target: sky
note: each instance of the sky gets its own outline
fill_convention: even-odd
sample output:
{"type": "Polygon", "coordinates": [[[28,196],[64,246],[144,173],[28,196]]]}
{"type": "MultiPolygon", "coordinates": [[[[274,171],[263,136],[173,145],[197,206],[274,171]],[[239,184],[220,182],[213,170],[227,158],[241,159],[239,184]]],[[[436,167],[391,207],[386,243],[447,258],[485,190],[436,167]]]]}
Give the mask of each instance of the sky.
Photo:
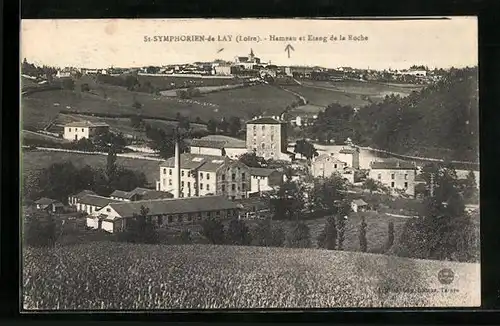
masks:
{"type": "Polygon", "coordinates": [[[425,65],[431,68],[465,67],[478,64],[477,17],[454,17],[450,19],[422,20],[367,20],[241,19],[237,20],[221,19],[119,19],[85,20],[22,20],[21,37],[21,60],[25,59],[38,65],[84,67],[88,68],[129,67],[176,64],[219,59],[233,61],[236,56],[245,56],[253,49],[254,54],[263,61],[278,65],[294,65],[317,66],[332,68],[344,66],[374,69],[403,69],[415,65],[425,65]],[[153,40],[155,36],[168,37],[204,35],[206,41],[154,42],[145,42],[145,38],[153,40]],[[271,41],[271,37],[296,37],[291,41],[271,41]],[[327,38],[327,42],[307,40],[309,35],[327,38]],[[237,41],[241,37],[260,37],[260,41],[237,41]],[[363,41],[349,40],[349,35],[363,37],[363,41]],[[289,43],[293,47],[289,58],[285,48],[289,43]],[[209,36],[213,37],[213,41],[208,41],[209,36]]]}

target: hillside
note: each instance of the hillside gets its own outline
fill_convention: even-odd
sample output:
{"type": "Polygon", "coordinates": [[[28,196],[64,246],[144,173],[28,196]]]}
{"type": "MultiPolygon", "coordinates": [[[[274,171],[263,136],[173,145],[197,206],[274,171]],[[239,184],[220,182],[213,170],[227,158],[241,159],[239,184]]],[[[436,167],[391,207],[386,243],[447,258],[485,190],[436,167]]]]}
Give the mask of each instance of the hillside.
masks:
{"type": "Polygon", "coordinates": [[[96,242],[91,244],[61,247],[54,249],[23,249],[23,306],[28,309],[141,309],[224,308],[318,308],[350,307],[475,306],[480,305],[480,264],[469,264],[405,259],[379,255],[309,249],[302,249],[197,245],[168,246],[127,244],[110,242],[96,242]],[[455,274],[454,282],[446,287],[437,281],[437,273],[445,267],[452,269],[455,274]],[[445,288],[454,291],[446,293],[442,292],[445,288]]]}
{"type": "Polygon", "coordinates": [[[406,97],[394,96],[386,96],[383,101],[361,108],[358,114],[354,113],[351,106],[330,105],[325,111],[319,115],[316,124],[309,131],[311,138],[344,140],[350,137],[354,142],[363,146],[370,146],[400,154],[443,159],[467,161],[478,161],[479,132],[478,89],[477,68],[467,68],[465,69],[453,69],[440,81],[406,97]]]}

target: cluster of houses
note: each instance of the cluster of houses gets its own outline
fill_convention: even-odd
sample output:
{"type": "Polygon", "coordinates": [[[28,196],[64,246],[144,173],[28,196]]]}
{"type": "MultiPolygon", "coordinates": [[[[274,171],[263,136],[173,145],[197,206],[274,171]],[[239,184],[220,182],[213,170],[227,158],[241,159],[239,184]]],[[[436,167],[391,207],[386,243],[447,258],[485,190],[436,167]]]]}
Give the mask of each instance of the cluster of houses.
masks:
{"type": "MultiPolygon", "coordinates": [[[[256,211],[256,204],[248,204],[253,201],[257,202],[262,193],[278,189],[285,180],[283,172],[277,169],[248,167],[238,159],[242,154],[254,152],[258,156],[267,159],[292,161],[295,154],[288,151],[287,136],[287,123],[278,117],[265,117],[259,116],[246,123],[247,141],[220,135],[213,135],[191,140],[189,153],[180,153],[179,142],[176,143],[174,156],[160,163],[159,174],[155,189],[137,188],[131,191],[116,190],[108,197],[99,196],[91,191],[85,190],[68,198],[68,203],[76,210],[87,214],[87,226],[113,232],[123,229],[126,225],[126,220],[139,213],[143,206],[147,212],[159,226],[175,223],[190,223],[196,220],[211,217],[223,218],[244,216],[256,211]]],[[[311,162],[310,172],[315,177],[327,177],[339,172],[349,182],[354,183],[354,172],[359,169],[359,148],[348,144],[335,153],[322,154],[311,162]]],[[[368,176],[393,189],[401,189],[409,195],[414,195],[416,167],[405,162],[373,162],[368,176]]],[[[64,129],[64,138],[74,140],[90,137],[110,128],[106,125],[85,122],[67,124],[64,129]]],[[[57,212],[65,206],[61,203],[47,198],[43,198],[36,202],[37,208],[57,212]]],[[[366,203],[358,201],[352,203],[354,211],[363,210],[366,203]]]]}

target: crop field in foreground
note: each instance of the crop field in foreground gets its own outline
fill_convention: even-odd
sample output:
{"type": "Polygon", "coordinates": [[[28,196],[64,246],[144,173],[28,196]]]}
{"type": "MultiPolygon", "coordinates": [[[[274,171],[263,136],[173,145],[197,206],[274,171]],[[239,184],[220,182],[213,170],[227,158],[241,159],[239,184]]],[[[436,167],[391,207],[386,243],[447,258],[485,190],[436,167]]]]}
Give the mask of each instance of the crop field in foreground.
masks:
{"type": "MultiPolygon", "coordinates": [[[[70,161],[76,166],[80,168],[86,165],[103,168],[106,166],[106,161],[107,157],[104,155],[95,155],[74,153],[58,152],[34,151],[23,151],[21,159],[22,164],[21,169],[23,175],[31,175],[37,171],[48,167],[54,163],[61,163],[65,161],[70,161]]],[[[159,171],[159,162],[150,160],[126,158],[122,157],[117,157],[117,164],[120,166],[137,171],[143,172],[147,179],[148,183],[153,184],[158,177],[159,171]]]]}
{"type": "Polygon", "coordinates": [[[261,308],[398,307],[474,306],[480,304],[480,264],[470,264],[406,259],[380,255],[310,249],[304,249],[195,245],[166,246],[162,245],[139,245],[109,242],[95,242],[91,244],[45,249],[24,248],[23,257],[23,305],[25,309],[174,309],[261,308]],[[455,276],[453,283],[444,287],[437,279],[438,272],[445,267],[453,269],[455,276]],[[443,289],[452,290],[447,294],[443,289]]]}

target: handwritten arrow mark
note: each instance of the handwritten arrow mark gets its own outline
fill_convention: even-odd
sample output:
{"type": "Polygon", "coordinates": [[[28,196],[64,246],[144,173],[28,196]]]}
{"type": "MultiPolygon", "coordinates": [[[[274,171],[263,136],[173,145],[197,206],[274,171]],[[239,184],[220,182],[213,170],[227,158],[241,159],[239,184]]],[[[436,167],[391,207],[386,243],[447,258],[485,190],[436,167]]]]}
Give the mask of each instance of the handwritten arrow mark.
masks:
{"type": "Polygon", "coordinates": [[[288,58],[290,58],[290,50],[294,51],[293,45],[292,47],[290,44],[288,44],[285,49],[285,52],[286,50],[288,54],[288,58]]]}

